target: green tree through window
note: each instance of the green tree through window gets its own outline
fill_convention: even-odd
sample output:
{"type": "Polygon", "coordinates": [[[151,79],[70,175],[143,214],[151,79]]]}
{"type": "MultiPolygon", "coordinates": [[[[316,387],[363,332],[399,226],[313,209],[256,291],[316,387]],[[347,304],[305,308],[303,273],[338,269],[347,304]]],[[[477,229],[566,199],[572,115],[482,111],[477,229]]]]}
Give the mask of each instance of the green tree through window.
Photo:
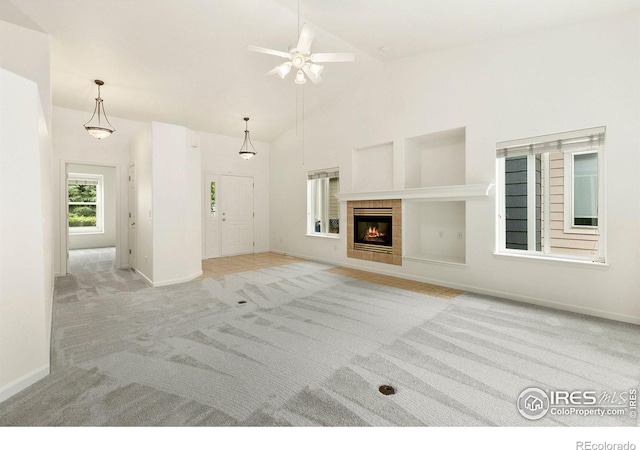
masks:
{"type": "Polygon", "coordinates": [[[98,212],[99,196],[99,186],[100,180],[97,178],[83,178],[79,176],[70,174],[68,185],[68,224],[71,229],[76,229],[99,228],[98,212]]]}

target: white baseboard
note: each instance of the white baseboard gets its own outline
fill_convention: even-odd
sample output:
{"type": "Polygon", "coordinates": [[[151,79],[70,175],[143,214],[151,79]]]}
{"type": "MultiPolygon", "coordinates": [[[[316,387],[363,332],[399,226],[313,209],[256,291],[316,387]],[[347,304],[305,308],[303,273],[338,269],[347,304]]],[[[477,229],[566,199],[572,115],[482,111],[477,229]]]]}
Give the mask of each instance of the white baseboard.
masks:
{"type": "Polygon", "coordinates": [[[27,374],[0,388],[0,403],[17,394],[28,387],[44,378],[50,374],[50,366],[48,364],[27,374]]]}
{"type": "Polygon", "coordinates": [[[640,325],[640,317],[610,312],[598,309],[551,301],[533,297],[493,290],[486,289],[470,286],[462,286],[457,288],[471,293],[482,294],[523,303],[532,304],[538,306],[580,314],[597,317],[610,320],[640,325]]]}
{"type": "Polygon", "coordinates": [[[133,269],[135,273],[143,279],[148,286],[153,287],[153,283],[143,272],[133,269]]]}
{"type": "Polygon", "coordinates": [[[183,283],[194,280],[203,274],[202,269],[196,273],[182,278],[155,282],[151,282],[153,287],[158,287],[171,285],[183,283]]]}
{"type": "MultiPolygon", "coordinates": [[[[640,325],[640,317],[610,312],[598,309],[551,301],[539,298],[473,286],[407,274],[403,274],[376,267],[375,273],[416,281],[438,285],[461,290],[472,293],[491,296],[503,299],[545,307],[553,309],[571,312],[622,322],[640,325]]],[[[279,250],[271,250],[271,252],[305,259],[318,262],[360,270],[372,272],[373,269],[359,265],[320,259],[312,256],[287,252],[279,250]]]]}

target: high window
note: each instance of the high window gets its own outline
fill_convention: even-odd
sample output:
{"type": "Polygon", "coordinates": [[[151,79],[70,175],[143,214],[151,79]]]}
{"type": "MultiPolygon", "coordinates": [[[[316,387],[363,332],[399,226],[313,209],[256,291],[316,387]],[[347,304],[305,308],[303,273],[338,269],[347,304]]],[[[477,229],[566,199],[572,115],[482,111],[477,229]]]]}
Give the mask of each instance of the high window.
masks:
{"type": "Polygon", "coordinates": [[[340,205],[338,200],[335,195],[340,192],[339,179],[339,172],[337,168],[318,171],[309,172],[308,176],[307,193],[307,234],[316,235],[336,235],[339,233],[340,223],[339,217],[340,213],[340,205]]]}
{"type": "Polygon", "coordinates": [[[604,192],[604,149],[605,127],[498,143],[497,148],[498,212],[497,253],[548,257],[570,260],[605,262],[604,222],[603,212],[604,192]]]}
{"type": "Polygon", "coordinates": [[[102,233],[104,228],[103,223],[103,175],[73,173],[69,173],[67,181],[68,197],[68,219],[69,233],[73,234],[90,233],[102,233]]]}

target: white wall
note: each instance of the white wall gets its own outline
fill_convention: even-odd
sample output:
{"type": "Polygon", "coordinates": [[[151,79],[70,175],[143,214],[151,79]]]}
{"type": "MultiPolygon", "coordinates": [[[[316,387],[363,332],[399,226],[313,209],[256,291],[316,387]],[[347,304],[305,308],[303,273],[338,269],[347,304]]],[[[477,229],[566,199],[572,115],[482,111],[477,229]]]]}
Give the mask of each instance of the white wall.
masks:
{"type": "Polygon", "coordinates": [[[205,172],[253,176],[255,183],[255,202],[256,223],[265,225],[256,226],[256,252],[269,250],[269,174],[269,146],[256,141],[258,156],[249,161],[242,160],[238,154],[243,139],[187,130],[180,126],[156,122],[152,122],[151,126],[145,127],[134,140],[131,157],[136,166],[137,200],[137,247],[136,270],[154,286],[172,284],[190,280],[201,274],[201,261],[204,250],[202,225],[203,217],[203,179],[205,172]]]}
{"type": "Polygon", "coordinates": [[[49,352],[50,312],[53,283],[50,244],[45,240],[51,237],[50,224],[50,211],[47,207],[49,190],[39,177],[47,171],[50,160],[50,148],[37,83],[0,68],[0,197],[2,208],[0,219],[0,315],[0,402],[45,376],[49,373],[49,352]]]}
{"type": "MultiPolygon", "coordinates": [[[[0,21],[0,68],[3,80],[0,84],[0,188],[2,212],[0,223],[0,252],[2,256],[0,290],[0,402],[49,373],[49,352],[53,291],[53,243],[51,173],[52,156],[50,132],[51,124],[50,40],[46,34],[9,23],[0,21]],[[22,224],[14,221],[9,211],[23,215],[28,223],[23,229],[22,224]],[[22,191],[24,196],[16,203],[15,191],[22,191]],[[23,211],[25,203],[29,205],[28,211],[23,211]],[[18,231],[22,239],[16,239],[18,231]]],[[[0,11],[3,20],[17,21],[23,25],[21,14],[15,14],[15,9],[3,7],[0,11]]]]}
{"type": "Polygon", "coordinates": [[[153,201],[152,158],[152,140],[151,125],[149,124],[139,131],[132,144],[131,163],[135,165],[136,201],[136,255],[135,270],[146,279],[148,283],[152,285],[153,275],[153,223],[152,219],[153,201]]]}
{"type": "Polygon", "coordinates": [[[99,233],[69,234],[69,249],[82,249],[112,247],[116,245],[116,182],[116,171],[115,167],[88,165],[68,164],[67,169],[68,173],[96,174],[103,176],[103,231],[99,233]]]}
{"type": "MultiPolygon", "coordinates": [[[[52,103],[51,98],[50,55],[50,39],[47,34],[0,20],[0,67],[38,83],[40,99],[47,128],[51,130],[52,103]]],[[[3,8],[0,12],[9,16],[9,11],[3,8]]],[[[6,20],[19,18],[16,16],[12,16],[6,20]]]]}
{"type": "Polygon", "coordinates": [[[55,247],[54,248],[55,273],[60,276],[65,265],[66,233],[66,220],[63,214],[65,206],[64,179],[64,164],[84,164],[116,167],[118,204],[117,257],[116,268],[128,268],[128,168],[131,148],[136,137],[148,124],[115,117],[108,117],[117,129],[109,138],[101,140],[95,139],[87,133],[83,126],[93,111],[78,111],[54,106],[53,113],[53,150],[54,156],[52,171],[54,197],[53,202],[55,247]]]}
{"type": "Polygon", "coordinates": [[[152,187],[153,276],[151,280],[154,286],[168,285],[191,280],[202,274],[201,259],[201,223],[202,211],[201,193],[200,149],[191,146],[188,129],[180,126],[156,122],[152,122],[152,187]]]}
{"type": "MultiPolygon", "coordinates": [[[[269,251],[269,152],[269,144],[253,141],[257,154],[253,159],[243,160],[238,153],[242,145],[244,137],[231,137],[199,132],[201,151],[201,167],[203,175],[207,172],[218,174],[227,174],[253,176],[255,185],[254,194],[254,201],[255,219],[254,223],[255,253],[269,251]]],[[[202,256],[205,254],[203,237],[202,256]]],[[[204,185],[200,188],[204,192],[204,185]]]]}
{"type": "Polygon", "coordinates": [[[636,301],[640,283],[637,273],[640,268],[640,177],[636,176],[640,167],[640,40],[640,16],[629,13],[601,20],[528,33],[517,36],[399,60],[388,65],[382,74],[374,74],[321,111],[305,115],[305,165],[300,164],[301,143],[290,130],[271,144],[271,249],[343,264],[579,312],[640,323],[640,302],[636,301]],[[305,236],[306,171],[339,165],[342,192],[351,191],[351,151],[355,149],[466,126],[466,184],[495,182],[495,144],[500,141],[605,125],[607,129],[606,160],[608,267],[543,262],[494,256],[496,210],[494,197],[466,202],[466,268],[408,261],[401,268],[346,258],[346,231],[342,229],[340,241],[305,236]]]}

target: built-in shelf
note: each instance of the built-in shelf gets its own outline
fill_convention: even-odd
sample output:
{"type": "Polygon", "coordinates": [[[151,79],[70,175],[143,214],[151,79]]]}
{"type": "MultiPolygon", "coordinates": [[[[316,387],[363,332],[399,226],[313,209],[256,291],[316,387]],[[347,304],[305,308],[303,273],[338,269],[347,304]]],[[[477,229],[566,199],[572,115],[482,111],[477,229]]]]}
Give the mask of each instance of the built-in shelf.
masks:
{"type": "Polygon", "coordinates": [[[481,200],[488,197],[494,183],[467,184],[466,138],[468,133],[464,126],[410,137],[401,138],[371,146],[353,149],[352,158],[352,192],[336,194],[340,202],[355,201],[402,200],[402,259],[406,260],[461,267],[465,267],[466,257],[466,207],[468,201],[481,200]]]}
{"type": "Polygon", "coordinates": [[[394,188],[394,180],[393,176],[394,164],[394,147],[393,142],[389,142],[378,145],[353,150],[353,170],[352,175],[353,179],[352,184],[353,191],[385,190],[394,188]]]}
{"type": "Polygon", "coordinates": [[[426,187],[458,185],[462,185],[466,183],[465,170],[465,149],[466,129],[462,127],[404,139],[404,167],[403,186],[408,189],[426,187]]]}
{"type": "Polygon", "coordinates": [[[407,202],[403,208],[404,219],[403,234],[403,256],[417,260],[430,261],[436,261],[447,263],[465,264],[466,258],[466,201],[443,201],[431,202],[407,202]]]}
{"type": "Polygon", "coordinates": [[[433,201],[446,200],[472,200],[476,198],[487,197],[495,184],[490,183],[485,183],[481,184],[475,184],[452,186],[439,186],[422,188],[369,192],[363,192],[341,193],[335,195],[341,202],[346,201],[379,200],[389,200],[393,199],[412,200],[429,200],[433,201]]]}
{"type": "Polygon", "coordinates": [[[465,260],[464,258],[456,257],[448,255],[439,255],[423,253],[417,253],[407,256],[403,256],[403,260],[422,262],[448,266],[461,267],[466,267],[465,260]]]}

